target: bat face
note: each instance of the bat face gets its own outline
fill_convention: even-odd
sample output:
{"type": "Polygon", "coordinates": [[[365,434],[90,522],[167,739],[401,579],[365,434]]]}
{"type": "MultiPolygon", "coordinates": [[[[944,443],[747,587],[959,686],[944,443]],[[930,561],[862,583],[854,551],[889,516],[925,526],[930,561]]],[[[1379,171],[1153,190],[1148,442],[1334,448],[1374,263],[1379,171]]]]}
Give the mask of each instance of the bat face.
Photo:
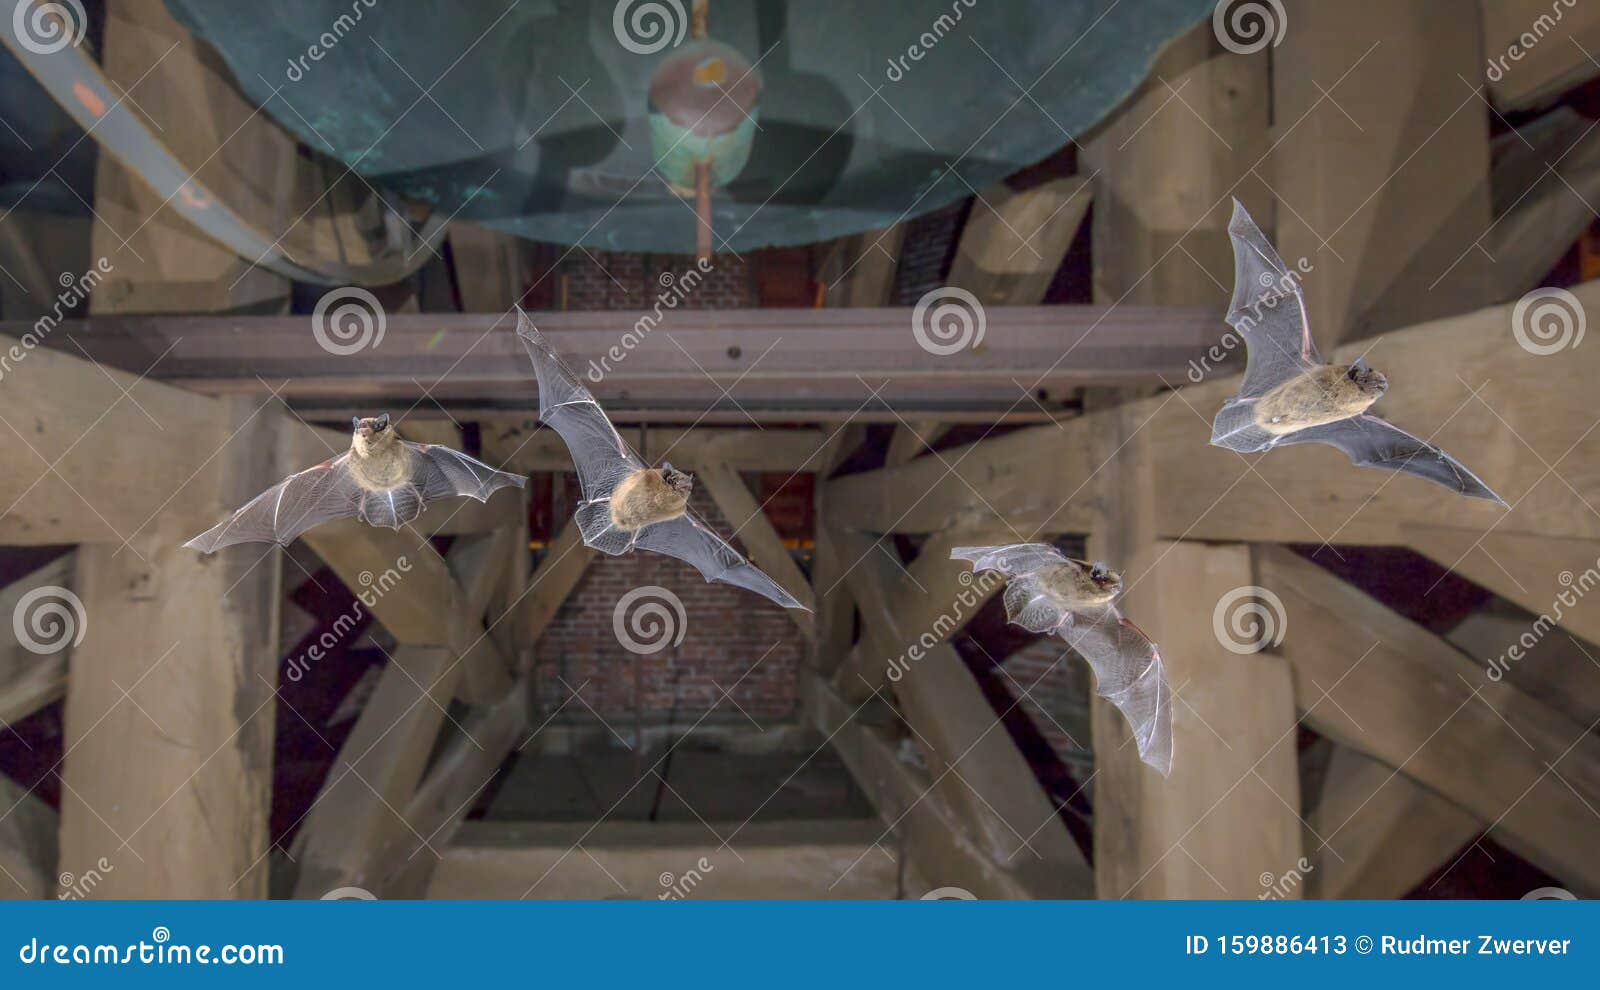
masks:
{"type": "Polygon", "coordinates": [[[1237,200],[1229,229],[1235,256],[1235,288],[1227,320],[1246,339],[1250,358],[1239,393],[1223,405],[1214,423],[1211,444],[1245,453],[1269,450],[1282,444],[1317,442],[1340,448],[1354,464],[1416,475],[1469,496],[1506,503],[1468,469],[1437,446],[1403,430],[1368,411],[1388,387],[1388,379],[1359,360],[1348,366],[1325,364],[1312,344],[1301,285],[1237,200]]]}
{"type": "Polygon", "coordinates": [[[369,438],[377,433],[381,433],[388,429],[390,420],[389,414],[383,412],[380,416],[364,418],[355,416],[352,420],[352,432],[354,436],[369,438]]]}

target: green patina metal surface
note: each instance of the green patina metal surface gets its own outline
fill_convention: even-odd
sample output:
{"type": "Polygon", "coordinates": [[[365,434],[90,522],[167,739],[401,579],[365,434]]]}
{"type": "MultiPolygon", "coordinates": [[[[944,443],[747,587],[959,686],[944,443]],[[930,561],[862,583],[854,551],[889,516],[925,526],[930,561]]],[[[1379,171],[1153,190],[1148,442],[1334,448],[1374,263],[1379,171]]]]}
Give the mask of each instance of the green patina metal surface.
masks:
{"type": "MultiPolygon", "coordinates": [[[[167,0],[168,9],[219,52],[245,93],[307,144],[403,197],[531,238],[601,248],[686,252],[693,248],[694,227],[671,183],[683,184],[678,148],[658,165],[662,135],[647,106],[651,73],[687,36],[676,28],[688,1],[467,0],[425,5],[369,0],[276,0],[268,5],[232,0],[167,0]],[[653,39],[632,34],[646,5],[663,11],[663,30],[653,39]]],[[[1209,15],[1213,0],[945,0],[869,3],[862,0],[714,0],[710,34],[744,52],[764,76],[758,124],[747,127],[749,140],[718,164],[713,224],[734,249],[805,243],[879,227],[941,207],[1047,156],[1090,128],[1137,86],[1162,45],[1209,15]]]]}

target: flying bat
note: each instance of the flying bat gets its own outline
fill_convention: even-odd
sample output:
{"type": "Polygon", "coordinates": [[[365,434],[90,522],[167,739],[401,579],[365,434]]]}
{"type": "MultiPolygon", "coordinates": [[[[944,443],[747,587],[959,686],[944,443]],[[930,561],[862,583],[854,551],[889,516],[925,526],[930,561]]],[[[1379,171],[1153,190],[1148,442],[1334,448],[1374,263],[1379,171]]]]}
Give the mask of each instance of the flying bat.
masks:
{"type": "Polygon", "coordinates": [[[499,471],[444,445],[414,443],[399,438],[386,413],[376,417],[353,418],[350,450],[290,476],[244,505],[216,526],[183,545],[207,553],[242,542],[271,542],[286,546],[303,532],[327,521],[353,516],[369,524],[396,529],[420,515],[429,501],[450,496],[469,496],[482,502],[501,487],[525,485],[527,478],[499,471]]]}
{"type": "Polygon", "coordinates": [[[955,547],[950,558],[971,562],[975,571],[995,570],[1009,580],[1003,598],[1009,620],[1029,631],[1059,636],[1088,662],[1095,675],[1097,693],[1111,702],[1123,715],[1131,729],[1142,760],[1166,777],[1170,772],[1172,755],[1170,690],[1158,648],[1137,626],[1123,616],[1113,603],[1122,590],[1121,576],[1104,566],[1071,559],[1049,544],[1025,544],[1006,546],[955,547]]]}
{"type": "Polygon", "coordinates": [[[1465,495],[1507,504],[1472,472],[1440,448],[1397,427],[1368,410],[1387,390],[1388,379],[1361,360],[1347,366],[1326,364],[1313,346],[1301,286],[1237,199],[1229,228],[1235,259],[1235,287],[1226,321],[1243,335],[1248,347],[1248,364],[1240,392],[1225,403],[1215,419],[1211,444],[1242,452],[1258,452],[1286,444],[1317,442],[1340,448],[1354,464],[1413,474],[1465,495]]]}
{"type": "Polygon", "coordinates": [[[554,428],[566,443],[579,478],[581,497],[575,515],[584,544],[609,555],[621,555],[640,548],[672,556],[694,565],[706,581],[726,583],[756,592],[787,608],[807,608],[724,541],[691,511],[688,504],[694,478],[666,462],[659,468],[649,467],[624,441],[590,392],[560,359],[526,314],[519,309],[517,332],[529,355],[537,378],[541,421],[554,428]]]}

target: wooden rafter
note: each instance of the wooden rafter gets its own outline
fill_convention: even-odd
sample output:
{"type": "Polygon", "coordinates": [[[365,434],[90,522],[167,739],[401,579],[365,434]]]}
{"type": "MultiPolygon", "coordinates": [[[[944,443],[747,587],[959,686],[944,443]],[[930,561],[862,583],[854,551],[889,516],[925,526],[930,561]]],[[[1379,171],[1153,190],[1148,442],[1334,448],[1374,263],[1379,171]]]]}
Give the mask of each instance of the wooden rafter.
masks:
{"type": "MultiPolygon", "coordinates": [[[[1288,631],[1278,649],[1294,669],[1296,700],[1311,728],[1388,764],[1484,820],[1499,841],[1583,891],[1600,890],[1600,870],[1581,826],[1600,804],[1600,742],[1583,726],[1504,681],[1498,682],[1443,640],[1382,606],[1323,569],[1280,547],[1256,547],[1258,577],[1282,599],[1288,631]]],[[[1340,830],[1320,837],[1338,851],[1340,830]]]]}

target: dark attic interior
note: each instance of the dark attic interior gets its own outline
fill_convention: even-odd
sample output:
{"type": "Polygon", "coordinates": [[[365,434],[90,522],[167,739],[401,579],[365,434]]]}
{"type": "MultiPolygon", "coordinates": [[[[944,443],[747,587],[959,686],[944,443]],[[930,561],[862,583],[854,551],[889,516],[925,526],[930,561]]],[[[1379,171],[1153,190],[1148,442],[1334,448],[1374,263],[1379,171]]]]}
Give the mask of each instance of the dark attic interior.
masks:
{"type": "Polygon", "coordinates": [[[1600,299],[1600,9],[1538,0],[936,0],[919,3],[505,0],[400,5],[364,0],[6,0],[0,98],[0,898],[1504,899],[1600,891],[1600,585],[1600,346],[1584,343],[1587,310],[1600,299]],[[1345,408],[1311,420],[1276,384],[1325,366],[1345,408]],[[630,524],[634,486],[652,484],[649,522],[630,524]]]}

